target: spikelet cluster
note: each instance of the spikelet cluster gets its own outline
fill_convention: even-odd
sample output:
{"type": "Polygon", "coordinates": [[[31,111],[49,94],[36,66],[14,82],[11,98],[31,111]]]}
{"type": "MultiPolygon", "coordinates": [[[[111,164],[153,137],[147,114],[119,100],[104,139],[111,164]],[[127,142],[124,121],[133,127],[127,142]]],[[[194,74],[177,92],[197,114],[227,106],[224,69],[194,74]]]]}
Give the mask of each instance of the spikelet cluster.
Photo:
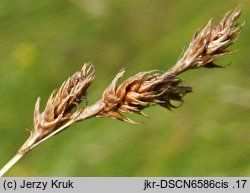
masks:
{"type": "Polygon", "coordinates": [[[153,105],[159,105],[165,108],[169,109],[177,107],[171,101],[183,102],[183,97],[193,89],[189,86],[183,85],[181,79],[176,76],[185,71],[202,67],[221,67],[213,62],[220,56],[233,52],[226,49],[238,39],[243,24],[236,23],[241,13],[241,7],[238,7],[235,11],[227,13],[223,18],[220,23],[214,26],[211,19],[202,31],[196,33],[188,47],[182,56],[173,67],[166,71],[155,70],[146,72],[141,72],[120,83],[118,83],[125,72],[124,68],[117,74],[111,83],[106,89],[98,102],[92,105],[82,107],[81,103],[86,99],[87,90],[94,79],[95,72],[93,65],[89,64],[83,65],[82,69],[74,74],[66,81],[62,85],[58,91],[54,91],[49,98],[43,112],[40,112],[40,98],[35,105],[34,120],[34,128],[31,133],[31,135],[26,144],[25,152],[31,147],[48,137],[49,137],[76,122],[93,117],[110,117],[133,124],[136,123],[124,115],[128,113],[135,113],[146,116],[143,112],[144,109],[153,105]]]}

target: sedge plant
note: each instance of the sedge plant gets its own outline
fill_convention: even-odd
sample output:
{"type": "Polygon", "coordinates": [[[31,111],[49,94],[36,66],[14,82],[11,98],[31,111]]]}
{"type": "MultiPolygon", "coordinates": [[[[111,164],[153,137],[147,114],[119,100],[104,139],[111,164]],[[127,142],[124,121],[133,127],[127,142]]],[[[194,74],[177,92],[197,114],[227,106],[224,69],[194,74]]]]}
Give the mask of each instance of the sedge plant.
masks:
{"type": "Polygon", "coordinates": [[[39,144],[67,128],[76,123],[90,118],[101,117],[109,117],[132,124],[138,124],[124,115],[128,113],[136,113],[140,115],[147,116],[141,111],[153,105],[159,105],[167,109],[177,108],[172,102],[175,101],[183,102],[183,98],[186,94],[191,92],[192,88],[183,84],[181,79],[176,76],[190,69],[195,69],[203,67],[208,68],[221,67],[214,62],[217,58],[234,52],[227,49],[230,45],[235,43],[239,36],[243,24],[238,23],[237,20],[241,13],[241,6],[236,9],[227,13],[218,24],[214,25],[212,18],[201,31],[195,33],[189,45],[181,57],[173,67],[166,71],[154,70],[150,71],[140,72],[124,81],[119,84],[118,82],[125,73],[124,69],[120,70],[108,87],[104,91],[100,100],[91,105],[80,105],[87,100],[87,90],[95,78],[95,73],[94,66],[88,63],[84,64],[81,70],[80,70],[67,79],[58,90],[52,92],[43,111],[40,110],[40,98],[37,99],[34,111],[34,125],[29,137],[13,157],[0,171],[0,176],[3,176],[16,162],[39,144]]]}

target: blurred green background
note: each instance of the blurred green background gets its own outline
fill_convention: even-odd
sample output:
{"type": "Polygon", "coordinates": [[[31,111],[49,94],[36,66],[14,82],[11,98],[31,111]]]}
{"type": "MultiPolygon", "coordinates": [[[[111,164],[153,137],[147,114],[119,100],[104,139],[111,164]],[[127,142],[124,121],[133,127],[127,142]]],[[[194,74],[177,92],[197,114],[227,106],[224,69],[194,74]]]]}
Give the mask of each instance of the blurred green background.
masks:
{"type": "MultiPolygon", "coordinates": [[[[0,157],[0,168],[8,161],[27,138],[29,133],[25,128],[32,128],[34,103],[39,95],[42,99],[42,108],[51,92],[86,62],[91,61],[96,66],[96,78],[89,90],[88,99],[89,105],[97,101],[118,70],[125,66],[127,72],[125,78],[140,71],[156,69],[166,70],[174,64],[191,39],[194,32],[204,26],[210,17],[216,17],[218,21],[227,11],[235,8],[240,4],[244,5],[241,21],[250,19],[250,0],[211,1],[199,0],[138,0],[128,1],[106,0],[50,0],[36,1],[30,0],[12,1],[0,0],[0,157]]],[[[150,117],[149,119],[133,115],[129,117],[143,124],[139,126],[131,125],[111,119],[91,119],[77,124],[35,148],[9,171],[7,176],[250,176],[250,62],[249,58],[250,46],[250,31],[249,22],[245,26],[237,43],[233,48],[241,51],[218,60],[219,64],[233,63],[227,69],[203,69],[190,71],[180,76],[189,85],[193,86],[194,92],[186,96],[182,107],[171,112],[157,106],[144,110],[150,117]]]]}

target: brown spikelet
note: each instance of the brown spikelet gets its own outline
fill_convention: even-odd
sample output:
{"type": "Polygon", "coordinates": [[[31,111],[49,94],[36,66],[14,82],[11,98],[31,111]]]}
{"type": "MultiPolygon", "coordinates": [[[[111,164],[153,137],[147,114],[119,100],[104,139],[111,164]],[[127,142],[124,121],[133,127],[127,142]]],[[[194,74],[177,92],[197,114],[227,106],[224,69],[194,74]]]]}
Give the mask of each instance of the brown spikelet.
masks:
{"type": "Polygon", "coordinates": [[[199,33],[195,34],[193,39],[186,50],[181,58],[167,73],[171,73],[175,75],[187,70],[201,67],[205,67],[209,68],[214,67],[221,67],[218,65],[214,64],[214,60],[221,56],[232,52],[227,50],[226,49],[238,39],[241,29],[244,24],[237,23],[237,19],[238,19],[241,13],[241,5],[235,11],[227,13],[218,25],[212,26],[212,18],[208,23],[204,29],[199,33]]]}
{"type": "Polygon", "coordinates": [[[170,109],[176,107],[171,104],[171,100],[179,101],[182,102],[182,98],[186,93],[191,92],[191,88],[187,86],[180,86],[181,80],[171,75],[167,76],[163,76],[163,73],[156,71],[143,72],[139,73],[134,76],[129,78],[118,86],[117,87],[117,82],[121,77],[124,73],[124,69],[117,74],[117,75],[110,85],[103,94],[102,98],[102,102],[105,104],[102,112],[100,112],[100,116],[109,116],[126,122],[133,123],[131,120],[123,116],[122,116],[120,112],[127,113],[136,113],[144,115],[142,111],[143,109],[152,105],[158,104],[166,108],[170,109]]]}
{"type": "Polygon", "coordinates": [[[84,64],[81,70],[77,72],[66,81],[61,86],[58,91],[54,91],[50,96],[47,102],[45,109],[41,114],[39,111],[39,107],[40,99],[39,97],[35,106],[34,119],[34,130],[38,129],[44,132],[48,132],[52,131],[61,126],[70,120],[72,120],[77,113],[77,109],[73,109],[76,107],[77,108],[80,103],[86,98],[86,92],[88,88],[94,79],[94,69],[93,65],[89,64],[84,64]]]}

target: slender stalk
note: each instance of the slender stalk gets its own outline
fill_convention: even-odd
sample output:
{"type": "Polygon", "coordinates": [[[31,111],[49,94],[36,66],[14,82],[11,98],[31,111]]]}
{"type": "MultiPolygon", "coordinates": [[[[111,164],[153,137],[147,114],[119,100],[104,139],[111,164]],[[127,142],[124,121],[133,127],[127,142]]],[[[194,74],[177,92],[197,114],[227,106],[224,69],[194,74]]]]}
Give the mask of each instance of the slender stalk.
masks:
{"type": "MultiPolygon", "coordinates": [[[[31,133],[30,137],[27,140],[22,146],[14,157],[0,170],[0,177],[1,177],[13,166],[26,154],[32,149],[41,143],[58,133],[65,129],[74,123],[78,121],[77,119],[72,119],[65,124],[63,125],[59,128],[53,131],[49,134],[41,138],[41,134],[36,132],[37,133],[31,133]]],[[[99,102],[98,102],[95,104],[85,108],[81,115],[80,120],[84,120],[94,116],[99,113],[102,109],[103,107],[101,103],[99,102]]]]}
{"type": "Polygon", "coordinates": [[[26,153],[22,154],[19,152],[4,166],[0,171],[0,177],[2,177],[11,167],[15,165],[16,162],[17,164],[17,161],[21,159],[25,154],[26,153]]]}
{"type": "Polygon", "coordinates": [[[70,126],[74,122],[73,120],[64,125],[54,132],[50,134],[42,139],[37,141],[37,138],[40,136],[30,135],[30,137],[28,139],[22,146],[13,158],[8,162],[6,164],[0,171],[0,177],[1,177],[12,167],[26,154],[32,149],[44,141],[51,137],[57,133],[70,126]]]}

